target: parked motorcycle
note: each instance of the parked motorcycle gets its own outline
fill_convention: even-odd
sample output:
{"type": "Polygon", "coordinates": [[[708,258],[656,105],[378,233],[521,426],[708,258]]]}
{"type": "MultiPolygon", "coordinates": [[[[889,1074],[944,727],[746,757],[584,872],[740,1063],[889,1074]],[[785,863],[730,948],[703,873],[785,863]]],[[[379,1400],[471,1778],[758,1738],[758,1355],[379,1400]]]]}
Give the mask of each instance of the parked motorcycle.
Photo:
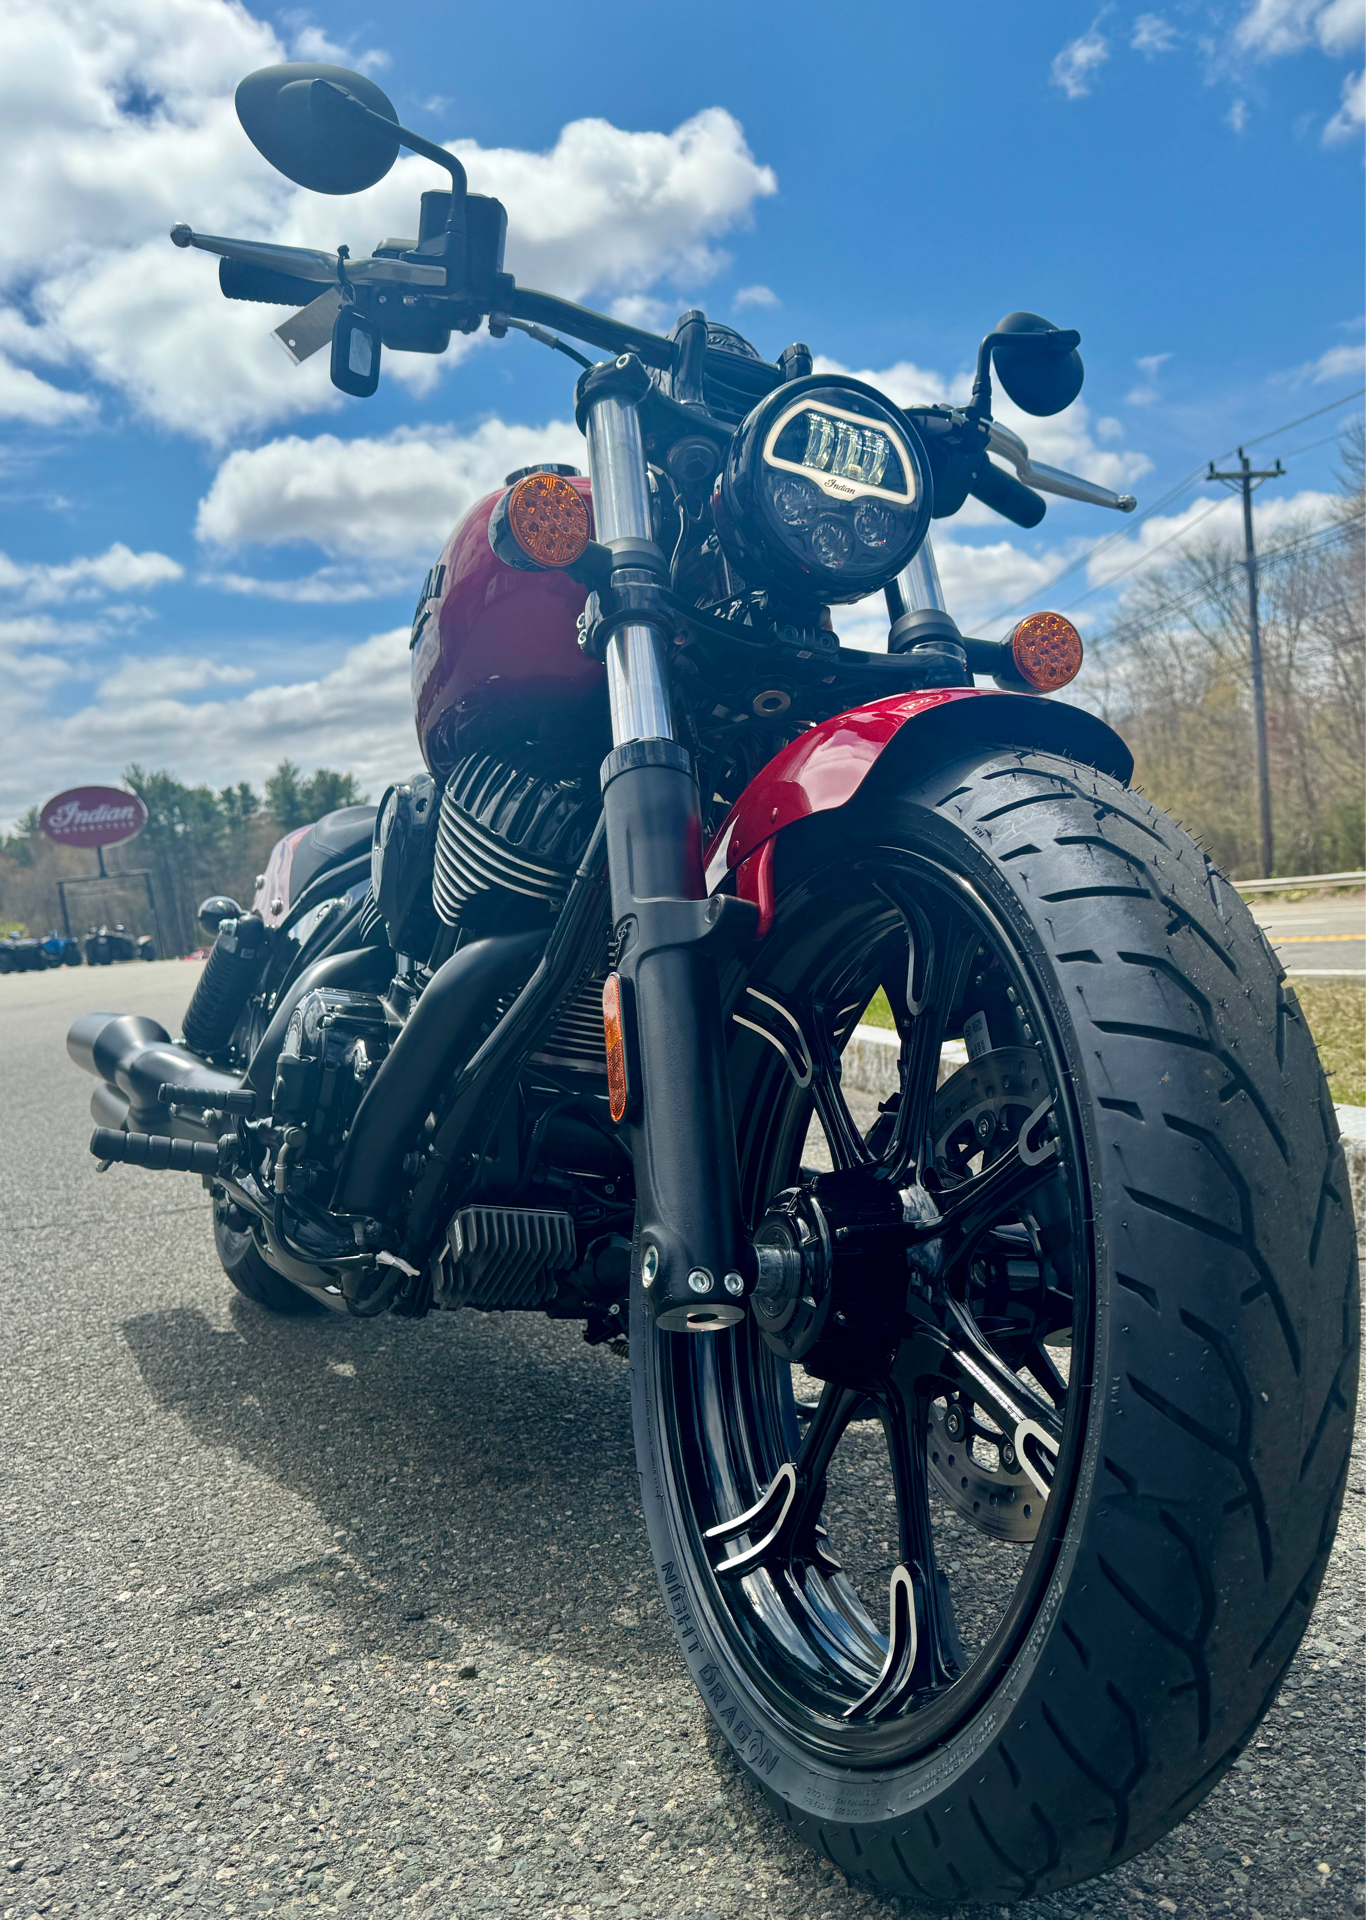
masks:
{"type": "Polygon", "coordinates": [[[92,966],[104,966],[139,959],[150,962],[157,957],[155,945],[149,935],[132,935],[122,922],[91,929],[85,943],[85,955],[87,963],[92,966]]]}
{"type": "Polygon", "coordinates": [[[425,770],[280,841],[252,906],[206,902],[216,941],[176,1041],[146,1016],[88,1015],[68,1045],[94,1077],[97,1158],[201,1174],[228,1277],[262,1307],[374,1316],[472,1307],[581,1319],[592,1342],[629,1334],[635,1436],[647,1525],[674,1634],[720,1732],[793,1828],[861,1885],[937,1903],[1003,1901],[1065,1887],[1144,1849],[1210,1792],[1252,1736],[1305,1629],[1337,1526],[1355,1397],[1357,1304],[1351,1207],[1333,1109],[1297,999],[1235,891],[1181,828],[1133,789],[1125,744],[1082,708],[1049,700],[1080,668],[1081,641],[1059,615],[1032,615],[1000,645],[963,635],[944,605],[927,535],[971,496],[1028,527],[1053,493],[1122,510],[1133,502],[1039,464],[991,415],[993,379],[1029,414],[1057,413],[1081,387],[1078,335],[1017,312],[984,338],[970,403],[901,408],[864,381],[816,372],[803,345],[767,364],[741,336],[689,311],[666,338],[516,284],[503,270],[504,208],[468,190],[460,161],[405,129],[372,81],[299,63],[244,80],[237,110],[257,148],[294,182],[339,195],[372,185],[405,146],[448,170],[451,190],[423,194],[418,231],[358,258],[173,231],[175,242],[216,252],[227,296],[302,307],[276,330],[299,360],[326,345],[343,392],[374,392],[384,351],[442,352],[452,332],[518,330],[575,360],[589,476],[549,463],[519,473],[468,512],[423,582],[412,629],[414,711],[425,770]],[[861,1125],[841,1084],[841,1050],[880,990],[900,1037],[900,1090],[861,1125]],[[841,646],[837,610],[880,591],[889,607],[886,653],[841,646]]]}

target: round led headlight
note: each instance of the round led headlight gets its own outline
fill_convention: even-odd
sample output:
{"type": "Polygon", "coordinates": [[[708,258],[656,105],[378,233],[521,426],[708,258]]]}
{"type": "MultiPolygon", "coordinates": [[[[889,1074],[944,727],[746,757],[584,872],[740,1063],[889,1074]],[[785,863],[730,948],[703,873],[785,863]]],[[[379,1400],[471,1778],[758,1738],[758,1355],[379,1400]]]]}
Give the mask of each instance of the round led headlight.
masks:
{"type": "Polygon", "coordinates": [[[752,587],[768,586],[810,602],[854,601],[889,584],[914,556],[928,531],[932,508],[932,481],[924,447],[914,427],[895,405],[864,382],[816,375],[790,382],[773,391],[751,412],[734,436],[713,502],[717,530],[725,554],[752,587]]]}

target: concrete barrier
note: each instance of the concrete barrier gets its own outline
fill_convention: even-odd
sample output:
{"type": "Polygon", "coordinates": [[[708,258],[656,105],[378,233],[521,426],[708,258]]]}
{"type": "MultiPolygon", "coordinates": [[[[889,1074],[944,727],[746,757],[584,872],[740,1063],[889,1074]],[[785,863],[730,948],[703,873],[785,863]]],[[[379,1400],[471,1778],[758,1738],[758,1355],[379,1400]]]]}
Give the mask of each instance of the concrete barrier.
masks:
{"type": "MultiPolygon", "coordinates": [[[[842,1059],[842,1081],[848,1088],[885,1098],[898,1090],[899,1040],[891,1030],[859,1024],[845,1049],[842,1059]]],[[[1363,1260],[1366,1265],[1366,1108],[1342,1105],[1335,1108],[1345,1148],[1351,1195],[1363,1260]]],[[[966,1049],[959,1043],[951,1043],[943,1049],[939,1078],[940,1084],[967,1061],[966,1049]]]]}

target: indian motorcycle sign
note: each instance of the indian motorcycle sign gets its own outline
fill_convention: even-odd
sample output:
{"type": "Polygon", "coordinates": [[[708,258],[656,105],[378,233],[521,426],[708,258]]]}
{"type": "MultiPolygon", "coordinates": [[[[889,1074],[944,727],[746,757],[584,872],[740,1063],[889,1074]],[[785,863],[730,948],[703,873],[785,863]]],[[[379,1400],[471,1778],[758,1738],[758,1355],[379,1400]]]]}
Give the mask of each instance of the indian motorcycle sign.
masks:
{"type": "Polygon", "coordinates": [[[49,839],[62,846],[92,849],[119,844],[134,838],[148,822],[147,808],[138,796],[117,789],[96,786],[67,790],[49,800],[40,813],[40,827],[49,839]]]}

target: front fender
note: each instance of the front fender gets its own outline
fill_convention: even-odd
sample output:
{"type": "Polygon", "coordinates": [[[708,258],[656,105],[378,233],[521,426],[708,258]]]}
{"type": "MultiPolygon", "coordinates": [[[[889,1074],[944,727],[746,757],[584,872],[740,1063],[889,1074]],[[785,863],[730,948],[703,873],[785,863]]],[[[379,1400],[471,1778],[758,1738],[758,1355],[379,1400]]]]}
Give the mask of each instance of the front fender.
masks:
{"type": "Polygon", "coordinates": [[[734,873],[736,893],[759,906],[759,936],[766,934],[773,912],[772,856],[776,835],[799,819],[848,805],[882,756],[907,759],[917,769],[975,742],[1063,753],[1127,783],[1134,761],[1123,741],[1108,725],[1081,709],[1035,696],[982,689],[939,689],[887,697],[837,715],[801,735],[763,767],[736,801],[709,848],[706,866],[707,892],[714,892],[734,873]]]}

